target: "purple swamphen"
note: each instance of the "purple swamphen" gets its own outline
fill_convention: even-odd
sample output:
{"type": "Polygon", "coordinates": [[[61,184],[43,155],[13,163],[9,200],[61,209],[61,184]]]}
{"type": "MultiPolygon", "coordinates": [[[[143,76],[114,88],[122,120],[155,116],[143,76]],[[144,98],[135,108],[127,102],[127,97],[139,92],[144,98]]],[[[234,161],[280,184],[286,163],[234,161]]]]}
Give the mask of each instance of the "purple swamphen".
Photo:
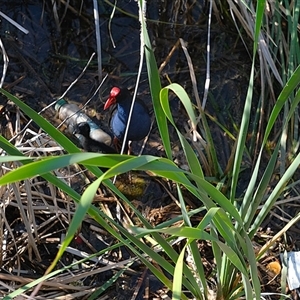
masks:
{"type": "MultiPolygon", "coordinates": [[[[108,109],[108,108],[114,104],[117,104],[117,108],[113,113],[111,118],[110,125],[114,135],[119,141],[123,141],[128,120],[131,106],[132,102],[132,97],[128,89],[124,88],[113,87],[110,92],[110,95],[104,106],[104,110],[108,109]]],[[[135,141],[142,140],[149,133],[151,125],[151,120],[150,115],[148,109],[144,103],[140,99],[136,99],[131,117],[131,119],[127,137],[127,141],[135,141]]]]}

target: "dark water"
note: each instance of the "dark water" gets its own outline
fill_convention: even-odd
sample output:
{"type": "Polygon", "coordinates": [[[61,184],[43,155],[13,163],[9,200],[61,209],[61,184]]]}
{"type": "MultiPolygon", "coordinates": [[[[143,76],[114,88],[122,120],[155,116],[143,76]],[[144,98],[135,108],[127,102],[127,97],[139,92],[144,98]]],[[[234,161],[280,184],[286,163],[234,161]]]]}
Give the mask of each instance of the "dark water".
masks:
{"type": "MultiPolygon", "coordinates": [[[[9,91],[17,96],[38,111],[53,101],[54,97],[60,96],[81,73],[92,53],[96,51],[96,43],[92,1],[69,1],[68,8],[65,1],[56,1],[56,7],[52,6],[51,1],[5,1],[1,0],[1,11],[28,30],[28,34],[23,33],[7,21],[1,17],[0,30],[1,38],[10,60],[4,86],[9,91]]],[[[106,130],[109,117],[103,111],[103,103],[112,85],[123,85],[131,88],[135,85],[140,57],[140,25],[137,17],[138,13],[137,2],[129,1],[118,1],[116,11],[112,17],[113,5],[108,1],[99,1],[102,50],[102,73],[109,76],[98,94],[89,104],[91,115],[106,130]]],[[[192,60],[197,82],[200,99],[203,95],[206,71],[207,17],[209,7],[200,1],[149,1],[147,8],[148,27],[158,66],[165,60],[180,37],[187,42],[187,47],[192,60]]],[[[230,24],[226,24],[227,20],[220,23],[213,19],[211,34],[211,82],[207,109],[212,115],[216,115],[222,124],[232,124],[232,117],[237,123],[241,115],[248,79],[249,59],[230,24]]],[[[170,81],[179,83],[185,88],[194,102],[194,98],[188,66],[185,55],[179,45],[160,74],[163,86],[167,85],[170,81]]],[[[68,93],[67,98],[82,105],[93,94],[99,84],[97,59],[95,55],[84,75],[68,93]]],[[[139,91],[140,94],[151,110],[151,103],[146,69],[144,65],[139,91]]],[[[179,104],[175,101],[173,105],[175,109],[174,115],[178,122],[185,121],[185,117],[180,110],[179,104]]],[[[48,109],[45,113],[46,118],[53,122],[54,109],[48,109]]],[[[222,133],[217,132],[216,137],[222,144],[222,133]]],[[[0,98],[1,103],[7,100],[0,98]]]]}
{"type": "MultiPolygon", "coordinates": [[[[96,49],[92,1],[70,1],[71,8],[67,9],[63,2],[57,1],[56,8],[52,7],[50,1],[2,1],[1,11],[6,14],[30,32],[26,35],[2,18],[1,25],[1,37],[10,58],[10,68],[6,79],[6,83],[12,82],[24,72],[26,77],[19,86],[32,79],[32,70],[26,65],[25,61],[35,70],[48,89],[47,92],[59,95],[78,74],[82,69],[89,57],[96,49]],[[54,18],[57,12],[57,20],[54,18]]],[[[207,8],[200,1],[189,6],[188,1],[178,1],[176,5],[171,1],[152,1],[148,6],[148,26],[155,50],[158,66],[166,58],[170,50],[180,37],[188,42],[188,48],[194,64],[195,70],[201,82],[205,65],[207,8]]],[[[118,7],[111,21],[111,33],[109,29],[109,19],[114,7],[102,1],[99,7],[101,30],[103,69],[103,73],[109,73],[111,78],[118,82],[128,80],[134,81],[139,61],[139,32],[140,28],[137,16],[138,10],[136,1],[118,1],[118,7]],[[114,49],[109,33],[110,33],[116,46],[114,49]]],[[[169,63],[164,70],[170,77],[171,81],[183,81],[184,85],[189,79],[186,60],[180,48],[172,57],[169,63]]],[[[92,82],[85,82],[90,88],[97,73],[96,57],[87,72],[86,79],[92,82]]],[[[222,41],[220,41],[219,49],[220,53],[214,56],[221,57],[224,49],[220,48],[222,41]]]]}

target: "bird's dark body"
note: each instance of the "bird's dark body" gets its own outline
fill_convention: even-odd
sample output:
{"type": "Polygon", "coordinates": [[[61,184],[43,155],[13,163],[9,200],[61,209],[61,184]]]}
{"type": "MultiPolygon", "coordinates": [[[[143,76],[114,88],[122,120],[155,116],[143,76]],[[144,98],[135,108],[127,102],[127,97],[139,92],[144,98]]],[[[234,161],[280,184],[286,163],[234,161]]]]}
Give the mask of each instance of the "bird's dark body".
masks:
{"type": "MultiPolygon", "coordinates": [[[[112,115],[110,125],[114,134],[118,139],[122,141],[124,137],[129,116],[131,105],[131,101],[132,97],[127,89],[112,88],[111,95],[107,101],[105,105],[105,109],[106,109],[116,102],[117,106],[112,115]],[[117,94],[112,96],[114,89],[118,89],[114,94],[117,94]]],[[[131,119],[127,137],[127,141],[137,141],[143,139],[149,133],[151,125],[151,120],[148,109],[144,103],[140,99],[136,99],[131,117],[131,119]]]]}

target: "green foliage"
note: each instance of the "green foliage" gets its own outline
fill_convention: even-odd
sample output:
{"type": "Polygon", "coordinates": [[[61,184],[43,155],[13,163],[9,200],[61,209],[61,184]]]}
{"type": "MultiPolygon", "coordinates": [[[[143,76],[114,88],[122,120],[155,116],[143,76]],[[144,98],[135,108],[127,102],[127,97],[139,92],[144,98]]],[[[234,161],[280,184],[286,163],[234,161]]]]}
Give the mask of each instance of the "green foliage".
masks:
{"type": "MultiPolygon", "coordinates": [[[[0,136],[0,145],[8,155],[0,157],[0,162],[17,161],[24,165],[0,177],[0,186],[41,175],[48,181],[53,183],[72,198],[78,205],[64,241],[54,261],[45,276],[15,292],[4,299],[10,299],[19,293],[64,270],[53,271],[54,267],[73,238],[77,230],[87,213],[92,217],[110,234],[122,244],[129,248],[136,257],[145,264],[158,279],[173,292],[173,299],[188,299],[187,291],[196,299],[208,299],[210,293],[201,255],[197,246],[197,241],[204,240],[211,243],[216,264],[214,272],[216,285],[215,290],[218,299],[258,299],[262,296],[257,267],[257,258],[252,247],[252,239],[300,164],[300,154],[296,155],[293,161],[284,172],[271,193],[266,194],[279,157],[282,137],[292,120],[300,99],[298,87],[300,75],[300,67],[291,67],[283,88],[268,118],[266,127],[245,194],[239,203],[236,198],[237,186],[240,177],[243,157],[246,147],[246,136],[249,131],[254,85],[256,58],[265,10],[265,1],[257,1],[252,62],[248,90],[238,136],[230,187],[228,195],[222,193],[217,186],[210,183],[193,148],[176,125],[171,112],[168,94],[170,90],[178,96],[191,122],[192,129],[197,130],[197,116],[189,96],[181,86],[175,83],[162,88],[155,58],[147,31],[146,23],[142,11],[143,1],[139,0],[141,25],[150,87],[156,120],[166,152],[167,158],[161,158],[148,155],[137,157],[122,155],[107,155],[91,153],[79,153],[79,149],[54,127],[20,100],[2,89],[1,92],[18,106],[28,116],[64,148],[69,154],[57,157],[48,157],[38,160],[25,158],[13,145],[0,136]],[[150,171],[156,176],[163,177],[176,183],[181,209],[181,216],[153,228],[140,212],[134,208],[130,201],[115,188],[109,179],[131,170],[150,171]],[[95,207],[92,203],[97,190],[102,182],[131,207],[143,227],[125,228],[95,207]],[[51,171],[79,162],[97,176],[97,180],[90,184],[81,196],[53,175],[51,171]],[[171,144],[168,129],[168,124],[174,127],[188,162],[189,171],[182,170],[172,162],[171,144]],[[283,110],[285,117],[279,136],[263,175],[259,178],[262,162],[262,155],[271,133],[283,110]],[[183,188],[199,199],[199,208],[188,212],[182,192],[183,188]],[[201,211],[206,211],[203,219],[196,225],[191,223],[191,217],[201,211]],[[179,237],[182,241],[181,253],[176,252],[171,244],[179,237]],[[181,219],[183,224],[180,228],[174,224],[181,219]],[[109,168],[104,174],[98,166],[109,168]],[[264,204],[258,215],[256,213],[260,204],[264,204]],[[152,261],[160,265],[161,269],[156,268],[152,261]],[[153,243],[144,243],[143,239],[150,241],[153,243]],[[188,254],[190,263],[185,260],[188,254]]],[[[220,177],[220,167],[217,161],[214,148],[206,148],[206,154],[213,163],[216,178],[220,177]]],[[[293,53],[297,53],[299,45],[291,40],[293,53]]],[[[289,19],[293,28],[291,36],[298,30],[289,19]]],[[[89,299],[94,299],[100,294],[101,290],[89,299]]],[[[299,10],[295,9],[294,15],[299,16],[299,10]]]]}

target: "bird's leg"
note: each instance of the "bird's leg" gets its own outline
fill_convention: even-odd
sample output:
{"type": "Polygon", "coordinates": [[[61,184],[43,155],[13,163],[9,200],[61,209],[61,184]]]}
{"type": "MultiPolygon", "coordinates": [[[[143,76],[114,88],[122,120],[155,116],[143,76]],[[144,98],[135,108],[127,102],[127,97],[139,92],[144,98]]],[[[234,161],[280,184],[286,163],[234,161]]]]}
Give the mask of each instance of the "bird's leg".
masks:
{"type": "Polygon", "coordinates": [[[116,137],[114,137],[113,140],[113,145],[117,152],[120,153],[121,151],[120,140],[116,137]]]}
{"type": "Polygon", "coordinates": [[[117,137],[114,137],[113,140],[113,145],[116,146],[118,145],[119,141],[117,137]]]}

